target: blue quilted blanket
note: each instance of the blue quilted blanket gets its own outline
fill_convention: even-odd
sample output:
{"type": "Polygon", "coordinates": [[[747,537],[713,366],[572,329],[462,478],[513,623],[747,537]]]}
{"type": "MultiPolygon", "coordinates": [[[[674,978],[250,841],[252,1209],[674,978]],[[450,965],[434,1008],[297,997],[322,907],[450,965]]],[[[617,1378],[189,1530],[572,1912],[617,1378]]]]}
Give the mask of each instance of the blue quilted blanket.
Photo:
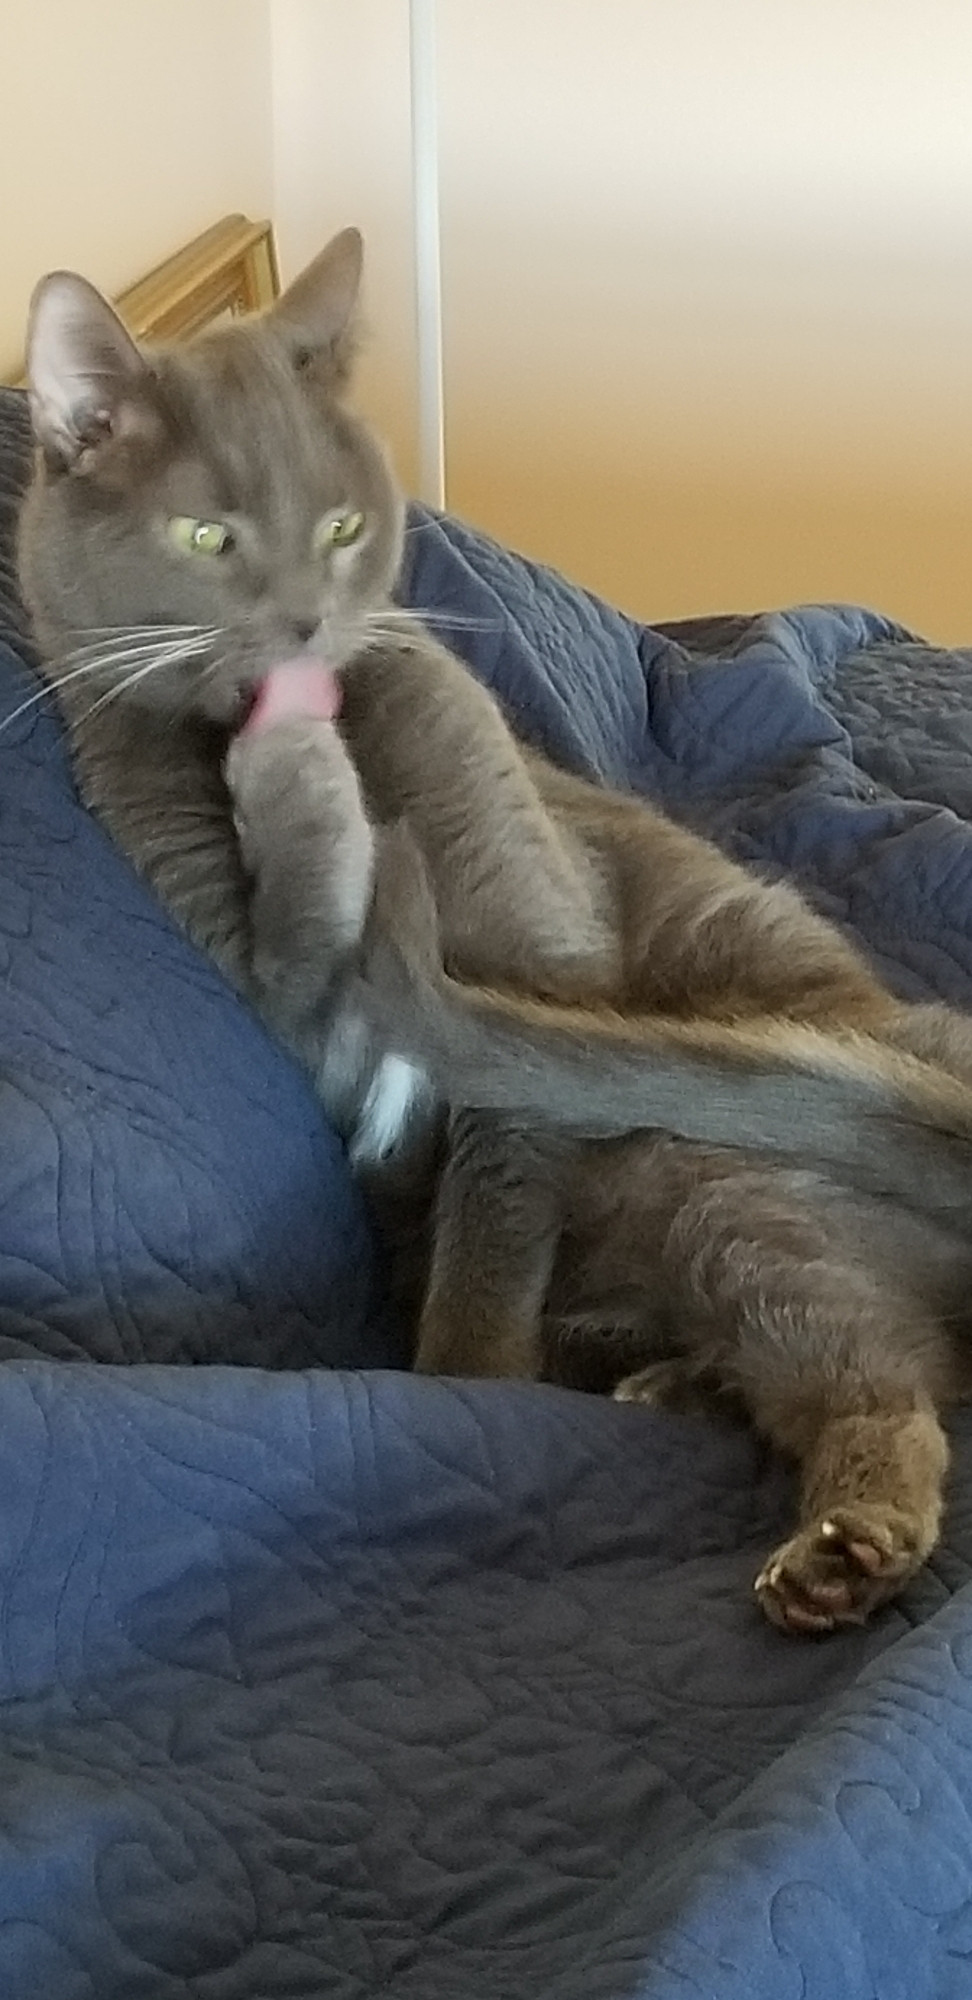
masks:
{"type": "MultiPolygon", "coordinates": [[[[745,1431],[539,1388],[423,1382],[403,1374],[379,1256],[341,1154],[300,1076],[165,917],[77,803],[57,722],[37,703],[0,730],[0,1954],[2,2000],[764,2000],[959,2000],[972,1982],[972,1421],[959,1420],[946,1540],[930,1568],[869,1630],[818,1644],[789,1641],[757,1617],[748,1584],[788,1509],[787,1475],[745,1431]]],[[[435,614],[522,732],[571,765],[656,797],[765,869],[796,875],[821,907],[854,929],[901,991],[972,1002],[972,655],[943,655],[865,611],[825,608],[648,631],[453,522],[415,513],[404,594],[435,614]]],[[[0,398],[0,719],[36,692],[8,571],[10,516],[25,462],[22,405],[0,398]]]]}

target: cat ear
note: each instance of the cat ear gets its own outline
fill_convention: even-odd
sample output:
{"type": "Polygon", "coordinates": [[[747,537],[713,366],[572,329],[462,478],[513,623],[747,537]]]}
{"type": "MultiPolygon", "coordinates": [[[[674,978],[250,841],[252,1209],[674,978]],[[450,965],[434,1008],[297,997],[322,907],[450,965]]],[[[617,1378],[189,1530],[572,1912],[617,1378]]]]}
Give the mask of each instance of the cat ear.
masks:
{"type": "Polygon", "coordinates": [[[55,272],[42,279],[33,293],[28,323],[27,364],[31,412],[35,433],[49,462],[75,472],[90,473],[118,466],[132,443],[158,431],[158,420],[145,393],[151,378],[143,356],[111,307],[87,281],[71,272],[55,272]]]}
{"type": "Polygon", "coordinates": [[[363,259],[363,243],[358,229],[348,228],[339,233],[287,289],[271,311],[271,320],[284,338],[296,366],[320,377],[329,386],[341,386],[350,374],[356,349],[355,322],[363,259]]]}

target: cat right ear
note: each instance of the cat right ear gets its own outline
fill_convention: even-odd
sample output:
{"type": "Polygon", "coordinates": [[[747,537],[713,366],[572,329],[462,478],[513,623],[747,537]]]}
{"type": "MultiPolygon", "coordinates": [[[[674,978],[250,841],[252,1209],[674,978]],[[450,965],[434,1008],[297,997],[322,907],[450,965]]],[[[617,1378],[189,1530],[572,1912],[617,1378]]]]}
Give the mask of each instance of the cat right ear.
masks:
{"type": "Polygon", "coordinates": [[[27,340],[27,367],[31,413],[35,434],[50,465],[86,474],[118,467],[130,444],[158,425],[144,392],[151,374],[138,348],[110,306],[86,280],[71,272],[54,272],[40,281],[31,300],[27,340]]]}
{"type": "Polygon", "coordinates": [[[356,350],[356,313],[363,261],[362,237],[356,228],[341,230],[286,290],[270,311],[271,321],[284,338],[296,366],[333,388],[341,389],[350,374],[356,350]]]}

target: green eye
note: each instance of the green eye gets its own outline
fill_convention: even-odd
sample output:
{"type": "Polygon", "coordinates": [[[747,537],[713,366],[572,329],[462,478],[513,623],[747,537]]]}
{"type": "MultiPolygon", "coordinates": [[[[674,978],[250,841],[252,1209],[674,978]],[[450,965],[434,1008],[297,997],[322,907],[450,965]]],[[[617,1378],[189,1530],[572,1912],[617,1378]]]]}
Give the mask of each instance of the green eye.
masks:
{"type": "Polygon", "coordinates": [[[217,522],[179,516],[169,519],[168,530],[171,538],[179,549],[186,553],[208,556],[216,556],[227,553],[234,547],[234,539],[229,529],[217,522]]]}
{"type": "Polygon", "coordinates": [[[363,530],[365,517],[361,511],[350,511],[330,516],[320,522],[315,534],[315,545],[320,553],[325,553],[331,548],[349,546],[359,538],[363,530]]]}

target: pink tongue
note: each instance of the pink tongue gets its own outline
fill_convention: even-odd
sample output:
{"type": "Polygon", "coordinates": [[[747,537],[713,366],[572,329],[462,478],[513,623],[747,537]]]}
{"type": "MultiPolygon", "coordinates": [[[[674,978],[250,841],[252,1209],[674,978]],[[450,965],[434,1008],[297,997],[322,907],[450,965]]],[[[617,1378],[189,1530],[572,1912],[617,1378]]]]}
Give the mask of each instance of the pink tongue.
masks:
{"type": "Polygon", "coordinates": [[[273,666],[258,688],[252,709],[244,725],[245,732],[262,731],[281,719],[297,716],[334,721],[341,708],[341,690],[333,669],[311,655],[300,655],[273,666]]]}

